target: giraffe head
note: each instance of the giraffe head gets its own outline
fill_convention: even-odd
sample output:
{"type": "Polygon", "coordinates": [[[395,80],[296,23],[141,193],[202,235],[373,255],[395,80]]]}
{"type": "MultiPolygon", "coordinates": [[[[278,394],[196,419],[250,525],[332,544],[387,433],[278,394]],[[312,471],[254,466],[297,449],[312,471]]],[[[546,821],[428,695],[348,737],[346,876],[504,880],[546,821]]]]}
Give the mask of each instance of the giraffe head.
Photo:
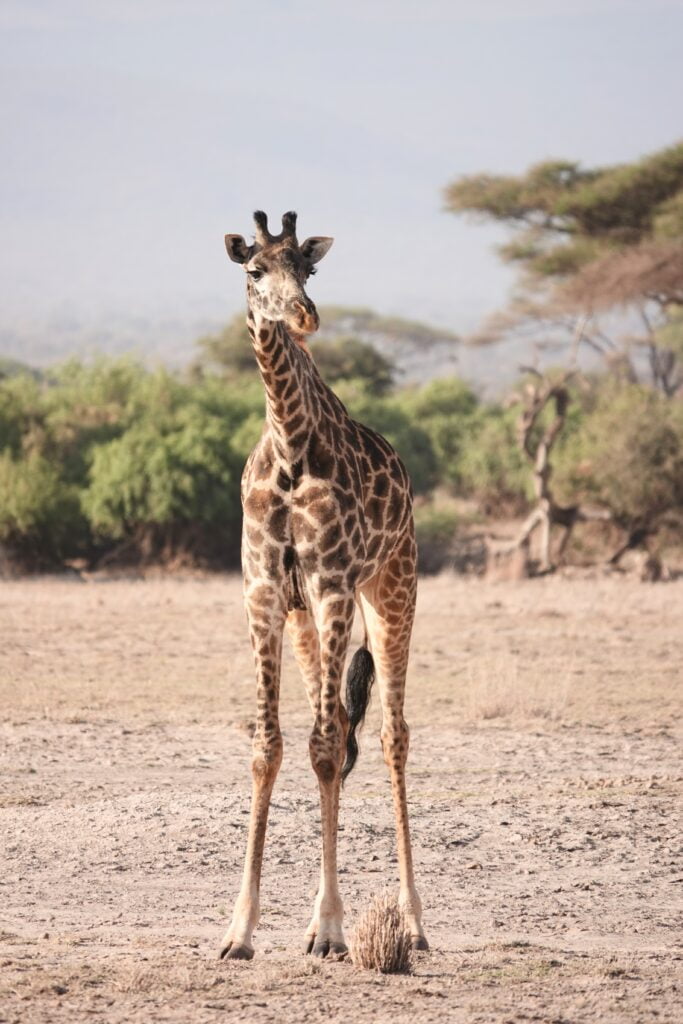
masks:
{"type": "Polygon", "coordinates": [[[318,329],[319,320],[316,307],[305,291],[306,280],[315,272],[315,264],[319,262],[331,247],[333,239],[329,237],[309,237],[300,246],[296,236],[296,212],[285,213],[282,218],[282,232],[273,236],[268,229],[267,216],[261,211],[255,211],[254,216],[256,227],[254,244],[248,245],[242,235],[230,234],[225,236],[226,249],[231,260],[243,265],[247,275],[247,294],[250,307],[267,320],[282,321],[297,335],[311,334],[318,329]]]}

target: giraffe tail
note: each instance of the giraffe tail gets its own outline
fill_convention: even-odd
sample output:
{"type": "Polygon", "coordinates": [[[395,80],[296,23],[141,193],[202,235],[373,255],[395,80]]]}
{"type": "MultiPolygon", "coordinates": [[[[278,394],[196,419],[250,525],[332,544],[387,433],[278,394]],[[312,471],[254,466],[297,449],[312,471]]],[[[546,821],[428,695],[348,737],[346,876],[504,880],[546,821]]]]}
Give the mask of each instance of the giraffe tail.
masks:
{"type": "Polygon", "coordinates": [[[346,683],[346,708],[349,720],[349,729],[346,748],[346,759],[342,772],[342,783],[346,780],[356,762],[359,750],[356,734],[356,729],[362,725],[370,700],[371,689],[375,676],[375,671],[373,658],[368,648],[366,636],[364,643],[355,653],[349,666],[346,683]]]}

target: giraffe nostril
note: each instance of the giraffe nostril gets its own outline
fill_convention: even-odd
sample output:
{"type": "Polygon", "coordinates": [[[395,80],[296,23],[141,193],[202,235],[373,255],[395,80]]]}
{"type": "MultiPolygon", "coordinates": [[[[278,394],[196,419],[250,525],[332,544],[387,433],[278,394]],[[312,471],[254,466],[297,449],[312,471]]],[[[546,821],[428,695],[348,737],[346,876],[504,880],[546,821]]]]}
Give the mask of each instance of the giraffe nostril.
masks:
{"type": "Polygon", "coordinates": [[[318,329],[319,323],[319,319],[315,308],[312,303],[307,303],[300,300],[293,300],[290,307],[293,324],[299,330],[305,333],[313,333],[318,329]]]}

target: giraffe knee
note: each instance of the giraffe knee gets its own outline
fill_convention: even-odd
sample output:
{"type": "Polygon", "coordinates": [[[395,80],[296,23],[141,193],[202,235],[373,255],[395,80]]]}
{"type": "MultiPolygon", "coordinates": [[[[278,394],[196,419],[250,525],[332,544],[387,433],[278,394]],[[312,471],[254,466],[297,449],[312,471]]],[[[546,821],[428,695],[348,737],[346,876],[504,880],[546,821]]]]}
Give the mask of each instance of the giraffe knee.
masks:
{"type": "Polygon", "coordinates": [[[331,760],[325,759],[320,759],[313,763],[314,770],[320,782],[327,783],[331,783],[339,773],[339,766],[334,764],[331,760]]]}
{"type": "Polygon", "coordinates": [[[399,767],[405,764],[407,758],[409,746],[409,727],[403,718],[399,721],[387,723],[382,728],[380,736],[385,763],[390,767],[399,767]]]}
{"type": "Polygon", "coordinates": [[[309,750],[312,767],[321,782],[331,782],[340,774],[345,751],[345,739],[347,730],[339,719],[335,721],[316,722],[309,741],[309,750]]]}
{"type": "Polygon", "coordinates": [[[281,733],[277,732],[261,737],[255,737],[254,741],[251,768],[254,781],[263,784],[268,784],[273,782],[281,765],[283,749],[281,733]]]}

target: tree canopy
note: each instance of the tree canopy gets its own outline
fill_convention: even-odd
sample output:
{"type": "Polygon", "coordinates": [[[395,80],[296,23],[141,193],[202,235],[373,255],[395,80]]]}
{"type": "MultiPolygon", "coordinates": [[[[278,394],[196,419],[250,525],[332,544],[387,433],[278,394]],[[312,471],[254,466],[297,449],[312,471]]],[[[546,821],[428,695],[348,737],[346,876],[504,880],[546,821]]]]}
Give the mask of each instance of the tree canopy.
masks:
{"type": "MultiPolygon", "coordinates": [[[[516,231],[513,239],[500,250],[505,261],[518,263],[534,275],[543,278],[561,278],[584,269],[596,261],[646,243],[655,243],[667,251],[672,245],[680,246],[683,239],[683,146],[682,142],[635,163],[594,169],[582,169],[578,162],[548,161],[533,166],[522,176],[500,176],[481,174],[460,178],[446,188],[446,206],[453,213],[469,212],[512,225],[516,231]]],[[[667,300],[683,301],[683,292],[679,281],[675,289],[667,288],[667,300]]]]}
{"type": "Polygon", "coordinates": [[[557,160],[539,163],[520,176],[481,174],[466,176],[451,183],[445,190],[446,209],[457,214],[467,213],[511,227],[512,237],[499,249],[502,260],[520,267],[519,293],[509,315],[494,322],[491,336],[498,336],[521,321],[546,320],[574,327],[576,317],[582,317],[581,337],[606,355],[620,347],[599,322],[599,314],[629,307],[637,311],[642,326],[636,341],[648,350],[653,379],[659,388],[670,395],[683,383],[683,374],[674,370],[673,362],[683,356],[679,333],[661,334],[683,304],[683,142],[632,163],[588,169],[573,161],[557,160]]]}
{"type": "Polygon", "coordinates": [[[310,351],[321,375],[328,384],[333,385],[343,379],[361,379],[367,387],[376,394],[382,395],[387,393],[393,386],[397,372],[395,365],[371,345],[354,337],[339,337],[328,341],[314,340],[309,343],[310,351]]]}

